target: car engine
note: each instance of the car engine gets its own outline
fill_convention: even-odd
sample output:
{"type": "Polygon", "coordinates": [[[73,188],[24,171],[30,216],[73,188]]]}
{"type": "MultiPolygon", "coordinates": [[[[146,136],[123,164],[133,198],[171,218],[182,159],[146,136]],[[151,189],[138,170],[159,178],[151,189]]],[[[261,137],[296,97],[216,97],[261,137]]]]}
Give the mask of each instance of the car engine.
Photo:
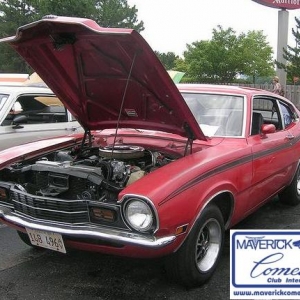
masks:
{"type": "Polygon", "coordinates": [[[109,146],[101,148],[97,147],[78,148],[74,148],[70,150],[58,151],[30,162],[14,164],[5,170],[1,176],[1,180],[9,181],[14,183],[16,188],[25,193],[42,197],[53,197],[57,199],[91,200],[105,202],[115,202],[118,194],[121,191],[127,186],[145,176],[150,172],[169,163],[176,159],[170,155],[155,151],[145,150],[142,146],[122,145],[109,146]]]}

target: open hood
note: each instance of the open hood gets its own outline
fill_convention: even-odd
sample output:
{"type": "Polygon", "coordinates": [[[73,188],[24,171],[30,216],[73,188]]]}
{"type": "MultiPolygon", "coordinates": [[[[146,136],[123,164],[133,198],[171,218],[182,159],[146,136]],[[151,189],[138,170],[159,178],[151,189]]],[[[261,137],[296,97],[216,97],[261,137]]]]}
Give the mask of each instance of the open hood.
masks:
{"type": "Polygon", "coordinates": [[[193,139],[206,139],[199,126],[173,81],[145,40],[136,31],[129,29],[122,29],[102,28],[93,21],[88,19],[48,16],[41,20],[21,27],[17,31],[16,36],[2,39],[0,42],[8,42],[29,64],[33,68],[73,114],[85,129],[98,130],[109,128],[131,128],[157,130],[178,134],[193,139]]]}

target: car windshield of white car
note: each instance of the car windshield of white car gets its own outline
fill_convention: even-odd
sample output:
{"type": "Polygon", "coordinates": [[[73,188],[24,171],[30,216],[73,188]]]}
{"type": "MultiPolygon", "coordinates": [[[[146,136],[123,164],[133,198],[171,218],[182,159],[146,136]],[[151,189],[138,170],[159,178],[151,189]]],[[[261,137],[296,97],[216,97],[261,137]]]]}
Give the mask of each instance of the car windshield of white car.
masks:
{"type": "Polygon", "coordinates": [[[244,119],[243,121],[244,111],[244,98],[241,96],[199,93],[182,93],[183,96],[187,104],[191,110],[201,129],[206,136],[214,136],[237,137],[242,136],[243,132],[243,127],[244,119]]]}

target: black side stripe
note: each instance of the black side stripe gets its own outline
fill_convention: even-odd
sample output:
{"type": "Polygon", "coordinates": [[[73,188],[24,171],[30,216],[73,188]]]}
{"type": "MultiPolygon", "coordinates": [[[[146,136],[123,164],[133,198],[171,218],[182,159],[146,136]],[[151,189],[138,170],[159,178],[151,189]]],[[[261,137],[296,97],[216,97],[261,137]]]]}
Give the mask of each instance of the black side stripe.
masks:
{"type": "MultiPolygon", "coordinates": [[[[176,196],[184,191],[205,180],[208,178],[228,170],[255,160],[283,150],[289,148],[293,145],[299,142],[300,136],[282,145],[274,147],[273,148],[258,152],[253,155],[252,154],[231,162],[227,163],[207,172],[200,175],[196,177],[192,180],[186,183],[173,192],[167,197],[159,203],[159,206],[163,204],[172,198],[176,196]]],[[[300,158],[300,153],[299,156],[300,158]]]]}

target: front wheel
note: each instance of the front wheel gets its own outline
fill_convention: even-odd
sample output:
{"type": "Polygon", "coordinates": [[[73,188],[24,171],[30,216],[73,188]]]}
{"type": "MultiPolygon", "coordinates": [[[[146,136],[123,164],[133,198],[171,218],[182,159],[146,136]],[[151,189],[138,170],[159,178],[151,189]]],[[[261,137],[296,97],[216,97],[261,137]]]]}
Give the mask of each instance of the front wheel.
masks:
{"type": "Polygon", "coordinates": [[[300,165],[299,165],[292,181],[290,185],[286,187],[283,191],[279,193],[279,198],[282,203],[290,205],[298,205],[300,202],[300,165]]]}
{"type": "Polygon", "coordinates": [[[222,250],[224,242],[224,222],[223,217],[219,209],[214,204],[205,208],[199,219],[196,222],[188,237],[178,251],[166,259],[167,272],[170,278],[189,288],[195,287],[200,285],[207,281],[211,277],[217,266],[222,250]]]}

